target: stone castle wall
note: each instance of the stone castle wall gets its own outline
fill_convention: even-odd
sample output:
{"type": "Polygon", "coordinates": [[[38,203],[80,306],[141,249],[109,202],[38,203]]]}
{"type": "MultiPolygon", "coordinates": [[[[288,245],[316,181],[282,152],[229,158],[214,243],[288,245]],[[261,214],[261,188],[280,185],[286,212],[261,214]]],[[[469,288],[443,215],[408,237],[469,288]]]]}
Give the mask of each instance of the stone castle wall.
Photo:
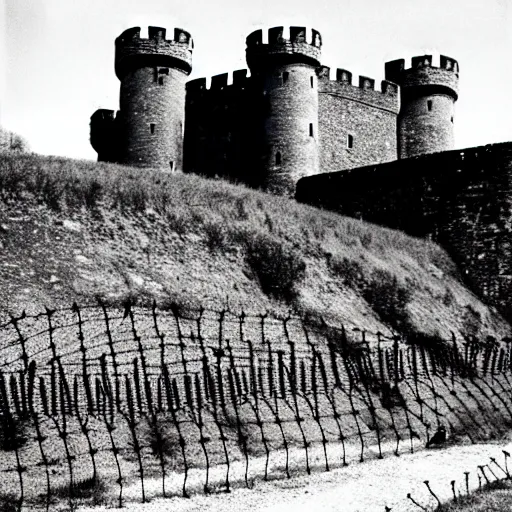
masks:
{"type": "Polygon", "coordinates": [[[357,85],[352,85],[352,73],[342,69],[336,70],[336,80],[329,79],[330,69],[324,66],[319,69],[319,111],[320,169],[321,173],[353,168],[380,162],[395,160],[397,156],[397,116],[399,108],[398,87],[391,82],[383,81],[380,90],[375,90],[375,80],[361,76],[357,85]]]}
{"type": "Polygon", "coordinates": [[[228,73],[212,77],[210,89],[206,87],[206,78],[195,79],[187,83],[186,105],[185,109],[184,170],[210,177],[226,177],[232,180],[254,184],[250,181],[255,178],[257,155],[255,149],[256,127],[247,120],[255,118],[259,105],[255,104],[254,94],[251,80],[246,77],[248,70],[238,70],[233,73],[232,83],[228,86],[228,73]]]}
{"type": "Polygon", "coordinates": [[[512,142],[462,150],[457,150],[401,160],[384,164],[304,178],[298,184],[296,197],[299,201],[403,231],[414,236],[431,238],[445,248],[462,271],[464,278],[485,301],[496,306],[510,318],[512,314],[512,142]]]}
{"type": "Polygon", "coordinates": [[[302,177],[386,162],[415,155],[447,150],[453,147],[454,104],[458,94],[458,62],[442,55],[439,67],[432,66],[432,56],[413,57],[411,69],[405,69],[404,59],[386,63],[386,79],[376,91],[374,79],[362,76],[352,85],[352,72],[337,69],[335,79],[330,79],[330,68],[321,65],[322,37],[317,30],[293,26],[270,28],[265,38],[262,30],[255,31],[246,38],[246,56],[251,76],[244,70],[234,71],[232,84],[228,84],[228,74],[213,76],[211,88],[207,89],[205,79],[185,81],[192,68],[192,39],[189,32],[175,28],[173,37],[166,39],[166,29],[150,26],[147,39],[141,38],[139,26],[126,30],[116,40],[115,71],[121,82],[120,112],[98,110],[91,118],[91,143],[98,153],[98,159],[145,167],[185,171],[235,180],[279,194],[293,195],[297,181],[302,177]]]}
{"type": "MultiPolygon", "coordinates": [[[[261,114],[270,108],[268,97],[261,94],[252,77],[247,77],[247,70],[234,71],[231,81],[227,73],[212,77],[211,86],[207,89],[205,77],[187,82],[185,117],[184,170],[208,176],[222,176],[254,186],[263,185],[265,178],[255,165],[264,157],[278,188],[287,188],[287,184],[279,183],[281,166],[276,164],[276,153],[280,151],[282,161],[286,160],[292,150],[297,172],[284,174],[293,177],[293,186],[300,177],[300,168],[305,175],[311,167],[305,156],[300,164],[300,154],[311,155],[306,145],[290,137],[280,136],[278,130],[269,130],[261,119],[261,114]],[[271,132],[273,139],[266,144],[258,131],[262,129],[271,132]]],[[[350,84],[346,81],[330,80],[322,74],[311,75],[307,67],[302,80],[309,89],[311,77],[318,94],[318,121],[313,123],[313,137],[309,137],[309,112],[304,116],[296,115],[305,107],[295,89],[296,75],[291,74],[291,82],[279,86],[280,92],[291,92],[293,101],[281,97],[275,102],[274,111],[285,122],[289,123],[288,117],[298,124],[297,131],[308,142],[318,144],[319,172],[330,172],[344,168],[353,168],[377,162],[394,160],[397,156],[397,138],[398,90],[395,84],[383,81],[380,90],[374,90],[373,80],[363,77],[359,86],[350,84]],[[353,137],[353,148],[347,148],[347,137],[350,133],[353,137]],[[283,109],[292,110],[288,115],[283,109]]],[[[275,73],[275,80],[282,80],[282,71],[275,73]]]]}

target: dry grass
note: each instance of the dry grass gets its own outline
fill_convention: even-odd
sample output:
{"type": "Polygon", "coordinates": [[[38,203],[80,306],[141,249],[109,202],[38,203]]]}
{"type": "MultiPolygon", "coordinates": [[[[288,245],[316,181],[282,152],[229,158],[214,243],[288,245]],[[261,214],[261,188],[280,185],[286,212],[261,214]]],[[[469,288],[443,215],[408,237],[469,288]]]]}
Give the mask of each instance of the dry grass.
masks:
{"type": "Polygon", "coordinates": [[[444,506],[442,510],[446,512],[501,512],[507,510],[512,510],[512,483],[505,481],[497,481],[485,486],[481,491],[459,498],[457,502],[453,502],[444,506]]]}
{"type": "MultiPolygon", "coordinates": [[[[114,287],[134,297],[161,300],[185,298],[183,290],[187,289],[187,300],[199,304],[211,299],[217,307],[232,305],[263,309],[287,307],[300,313],[322,315],[340,322],[342,314],[369,319],[369,326],[417,330],[422,323],[439,321],[438,327],[422,326],[433,334],[443,325],[443,336],[451,329],[496,335],[496,315],[490,314],[461,284],[456,267],[443,250],[433,243],[390,230],[218,180],[207,180],[194,175],[174,174],[64,158],[5,154],[0,160],[0,203],[15,218],[20,213],[35,221],[30,232],[32,246],[43,245],[39,255],[25,255],[27,269],[41,260],[64,259],[67,254],[57,254],[59,241],[52,247],[40,238],[44,229],[48,240],[65,219],[77,220],[86,225],[79,249],[103,245],[102,252],[107,255],[115,243],[117,254],[100,263],[111,275],[103,275],[79,294],[81,300],[101,295],[108,300],[114,287]],[[173,268],[187,267],[187,279],[204,282],[196,291],[192,285],[176,284],[170,270],[172,261],[173,268]],[[220,283],[206,282],[204,272],[217,273],[220,283]],[[155,267],[166,267],[164,277],[156,274],[155,267]],[[462,313],[468,304],[476,314],[462,313]],[[43,216],[51,227],[41,226],[43,216]],[[221,294],[226,304],[219,304],[221,294]]],[[[16,239],[16,223],[5,233],[0,232],[0,244],[14,255],[3,264],[9,267],[22,260],[20,244],[30,242],[16,239]]],[[[77,263],[68,261],[66,275],[54,274],[65,289],[75,278],[77,263]]],[[[36,290],[23,292],[26,297],[54,297],[39,280],[36,290]]],[[[18,286],[23,291],[35,286],[35,279],[27,280],[18,286]]],[[[61,241],[65,251],[72,251],[71,241],[61,241]]],[[[74,300],[77,294],[62,292],[61,296],[74,300]]],[[[27,306],[17,301],[8,308],[27,306]]]]}
{"type": "MultiPolygon", "coordinates": [[[[324,249],[325,241],[334,242],[333,249],[350,248],[356,253],[363,247],[371,253],[381,256],[383,252],[402,251],[425,265],[434,261],[444,272],[456,274],[456,267],[438,246],[415,239],[396,231],[378,228],[373,225],[301,205],[287,199],[257,192],[219,180],[206,180],[194,175],[170,174],[146,169],[142,170],[115,165],[34,155],[2,155],[0,162],[0,199],[5,202],[33,199],[55,211],[67,211],[85,208],[94,211],[100,207],[142,213],[152,210],[171,222],[179,223],[178,232],[202,232],[206,230],[218,230],[213,238],[219,238],[218,232],[229,233],[233,241],[245,238],[248,231],[263,233],[276,240],[291,243],[294,247],[305,246],[308,251],[322,251],[326,257],[339,256],[324,249]]],[[[213,248],[229,245],[230,241],[227,237],[222,243],[213,243],[213,248]]]]}

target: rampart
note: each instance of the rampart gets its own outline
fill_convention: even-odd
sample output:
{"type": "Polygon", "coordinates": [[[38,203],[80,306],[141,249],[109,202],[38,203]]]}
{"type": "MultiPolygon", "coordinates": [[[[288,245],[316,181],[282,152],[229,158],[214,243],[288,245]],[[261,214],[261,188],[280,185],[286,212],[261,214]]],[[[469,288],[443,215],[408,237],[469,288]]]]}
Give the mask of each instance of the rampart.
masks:
{"type": "Polygon", "coordinates": [[[389,163],[305,178],[299,181],[296,196],[299,201],[323,208],[334,210],[342,214],[404,231],[415,236],[431,238],[444,247],[459,266],[465,279],[483,300],[497,307],[510,318],[512,310],[512,142],[462,150],[457,150],[401,160],[389,163]]]}
{"type": "Polygon", "coordinates": [[[336,80],[330,80],[330,67],[323,66],[318,69],[319,83],[318,91],[319,95],[320,164],[320,172],[326,172],[357,167],[373,163],[395,160],[397,153],[397,117],[399,110],[398,88],[396,84],[385,80],[381,82],[381,90],[375,90],[375,80],[361,75],[357,84],[352,84],[352,73],[344,69],[336,69],[336,80]]]}

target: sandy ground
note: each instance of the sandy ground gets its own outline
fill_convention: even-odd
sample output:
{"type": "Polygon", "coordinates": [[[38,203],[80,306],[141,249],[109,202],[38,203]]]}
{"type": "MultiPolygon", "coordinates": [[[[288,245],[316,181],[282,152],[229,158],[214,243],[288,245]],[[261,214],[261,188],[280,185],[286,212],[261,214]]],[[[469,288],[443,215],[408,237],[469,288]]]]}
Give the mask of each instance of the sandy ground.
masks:
{"type": "MultiPolygon", "coordinates": [[[[310,475],[302,474],[286,479],[283,474],[282,461],[276,453],[271,459],[269,481],[258,479],[252,481],[252,488],[241,487],[235,488],[229,493],[222,492],[205,495],[201,493],[205,472],[200,470],[190,473],[188,483],[193,497],[152,498],[148,504],[133,503],[132,499],[140,501],[140,482],[135,482],[124,489],[128,511],[162,511],[197,512],[207,510],[211,512],[229,511],[246,512],[268,511],[277,512],[291,511],[296,512],[319,510],[326,512],[384,511],[386,506],[391,508],[393,512],[421,510],[406,497],[408,493],[422,506],[436,507],[437,503],[423,481],[428,480],[431,488],[442,502],[452,497],[451,481],[456,480],[456,493],[466,494],[464,471],[469,471],[469,489],[478,489],[477,465],[489,464],[494,473],[501,478],[505,475],[489,458],[494,457],[503,468],[505,459],[502,450],[512,451],[512,443],[504,444],[481,444],[465,446],[454,446],[444,449],[421,450],[414,453],[403,453],[398,457],[392,455],[390,445],[383,460],[374,459],[358,463],[357,450],[349,449],[348,458],[349,466],[332,469],[328,472],[319,471],[323,460],[323,453],[319,446],[310,452],[310,465],[319,468],[310,475]]],[[[162,482],[160,478],[144,482],[147,496],[161,494],[162,482]]],[[[210,484],[221,483],[227,468],[220,466],[210,471],[210,484]]],[[[167,492],[177,490],[182,482],[182,475],[175,475],[175,479],[166,479],[167,492]]],[[[243,475],[243,465],[230,467],[230,478],[243,475]]],[[[291,467],[300,462],[301,455],[299,450],[290,453],[291,467]]],[[[250,462],[253,473],[263,468],[264,459],[250,462]]],[[[107,508],[79,508],[79,510],[100,512],[107,508]]],[[[495,480],[490,471],[486,468],[489,479],[495,480]]]]}

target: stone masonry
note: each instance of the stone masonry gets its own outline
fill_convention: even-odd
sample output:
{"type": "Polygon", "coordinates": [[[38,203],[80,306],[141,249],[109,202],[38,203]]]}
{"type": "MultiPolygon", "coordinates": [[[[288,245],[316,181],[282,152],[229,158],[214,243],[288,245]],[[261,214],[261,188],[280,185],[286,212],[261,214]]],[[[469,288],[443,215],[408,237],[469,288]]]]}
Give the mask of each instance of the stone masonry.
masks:
{"type": "Polygon", "coordinates": [[[403,231],[411,235],[434,240],[446,249],[461,271],[464,279],[483,300],[499,308],[508,318],[512,318],[512,142],[420,156],[379,165],[314,176],[300,180],[297,187],[297,199],[302,202],[403,231]]]}
{"type": "Polygon", "coordinates": [[[91,142],[100,160],[222,177],[280,194],[293,195],[297,181],[302,177],[396,160],[414,155],[453,149],[453,106],[457,97],[458,65],[453,59],[441,57],[441,67],[432,66],[432,56],[414,57],[411,69],[405,70],[403,60],[386,63],[386,79],[376,91],[374,79],[361,76],[355,85],[350,71],[338,68],[332,80],[329,68],[321,65],[322,38],[318,31],[301,27],[273,27],[265,34],[260,29],[247,36],[246,56],[251,75],[245,70],[235,71],[230,84],[227,73],[213,76],[208,90],[205,78],[185,82],[192,68],[192,40],[189,33],[177,28],[172,39],[165,39],[166,29],[150,26],[148,39],[140,38],[140,28],[127,29],[116,41],[116,73],[121,82],[120,112],[98,109],[91,118],[91,142]]]}

